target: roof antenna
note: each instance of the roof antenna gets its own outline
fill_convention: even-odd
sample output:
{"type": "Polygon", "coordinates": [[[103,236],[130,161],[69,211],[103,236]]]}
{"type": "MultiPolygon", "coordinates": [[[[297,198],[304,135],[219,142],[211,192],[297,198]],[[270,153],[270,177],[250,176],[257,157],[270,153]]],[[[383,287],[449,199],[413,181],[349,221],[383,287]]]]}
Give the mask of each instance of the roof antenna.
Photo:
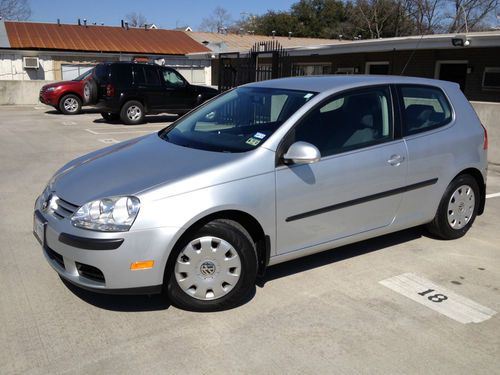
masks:
{"type": "Polygon", "coordinates": [[[424,34],[422,33],[419,40],[418,41],[415,47],[412,51],[407,61],[400,74],[402,76],[404,73],[408,65],[412,59],[422,40],[424,36],[424,34]]]}

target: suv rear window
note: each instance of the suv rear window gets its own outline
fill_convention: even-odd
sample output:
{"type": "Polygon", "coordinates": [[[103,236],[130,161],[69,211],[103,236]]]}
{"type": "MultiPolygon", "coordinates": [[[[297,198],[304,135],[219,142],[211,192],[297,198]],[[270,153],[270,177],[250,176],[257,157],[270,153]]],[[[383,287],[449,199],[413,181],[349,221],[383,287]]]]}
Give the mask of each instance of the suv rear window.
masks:
{"type": "Polygon", "coordinates": [[[94,76],[95,76],[98,82],[106,82],[109,76],[110,66],[106,64],[98,64],[95,68],[94,76]]]}
{"type": "Polygon", "coordinates": [[[132,72],[131,65],[127,64],[113,64],[112,67],[112,73],[113,81],[117,86],[122,87],[128,87],[132,85],[132,72]]]}
{"type": "Polygon", "coordinates": [[[404,128],[404,135],[411,135],[434,129],[445,125],[451,122],[452,118],[452,112],[451,107],[445,95],[439,88],[427,86],[400,86],[400,91],[404,106],[403,110],[404,128]]]}

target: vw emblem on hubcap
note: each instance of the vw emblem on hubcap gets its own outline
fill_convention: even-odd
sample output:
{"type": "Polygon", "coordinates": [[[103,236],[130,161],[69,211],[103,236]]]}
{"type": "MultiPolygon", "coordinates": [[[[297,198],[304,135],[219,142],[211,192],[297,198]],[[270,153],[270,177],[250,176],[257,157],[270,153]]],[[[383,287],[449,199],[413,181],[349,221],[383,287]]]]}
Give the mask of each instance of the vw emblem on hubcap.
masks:
{"type": "Polygon", "coordinates": [[[200,267],[200,273],[204,276],[210,276],[214,274],[216,270],[216,267],[214,263],[210,261],[206,261],[202,263],[200,267]]]}

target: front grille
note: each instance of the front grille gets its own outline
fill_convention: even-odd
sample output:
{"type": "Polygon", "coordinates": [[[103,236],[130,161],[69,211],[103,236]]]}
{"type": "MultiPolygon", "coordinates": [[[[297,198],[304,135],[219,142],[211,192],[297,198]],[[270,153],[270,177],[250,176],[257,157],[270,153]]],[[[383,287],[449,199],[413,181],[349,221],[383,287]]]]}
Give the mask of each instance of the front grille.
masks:
{"type": "Polygon", "coordinates": [[[48,247],[46,247],[45,250],[50,259],[54,261],[60,266],[64,269],[65,269],[64,261],[62,256],[48,247]]]}
{"type": "Polygon", "coordinates": [[[66,201],[59,197],[58,196],[56,200],[57,206],[56,210],[53,211],[54,216],[55,216],[60,219],[71,217],[76,211],[79,207],[80,206],[78,206],[66,201]]]}
{"type": "Polygon", "coordinates": [[[77,262],[75,262],[79,275],[89,279],[95,281],[103,283],[105,282],[105,279],[103,273],[98,268],[88,265],[77,262]]]}

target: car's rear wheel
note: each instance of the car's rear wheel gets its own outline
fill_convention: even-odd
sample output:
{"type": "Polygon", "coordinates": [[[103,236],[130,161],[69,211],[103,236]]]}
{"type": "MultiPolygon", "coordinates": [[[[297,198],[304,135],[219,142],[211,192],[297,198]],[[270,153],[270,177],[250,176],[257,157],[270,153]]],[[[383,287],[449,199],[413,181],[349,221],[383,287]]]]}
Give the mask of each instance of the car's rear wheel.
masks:
{"type": "Polygon", "coordinates": [[[453,180],[447,188],[441,200],[435,217],[432,222],[427,225],[428,230],[435,235],[443,239],[456,239],[465,235],[472,225],[476,217],[480,201],[479,187],[475,179],[469,175],[460,175],[453,180]]]}
{"type": "Polygon", "coordinates": [[[120,115],[116,113],[104,112],[102,112],[101,115],[106,121],[115,121],[119,119],[120,119],[120,115]]]}
{"type": "Polygon", "coordinates": [[[133,100],[125,103],[121,110],[120,115],[121,120],[126,124],[133,125],[143,123],[145,115],[144,110],[144,106],[138,101],[133,100]]]}
{"type": "Polygon", "coordinates": [[[59,103],[59,108],[61,112],[67,115],[72,115],[80,113],[82,107],[82,103],[81,99],[77,96],[73,94],[69,94],[62,97],[59,103]]]}
{"type": "Polygon", "coordinates": [[[244,228],[236,222],[228,220],[215,220],[205,225],[190,236],[176,247],[166,273],[167,294],[171,302],[177,307],[193,311],[215,311],[231,308],[238,304],[254,285],[257,271],[257,258],[255,246],[251,238],[244,228]]]}

